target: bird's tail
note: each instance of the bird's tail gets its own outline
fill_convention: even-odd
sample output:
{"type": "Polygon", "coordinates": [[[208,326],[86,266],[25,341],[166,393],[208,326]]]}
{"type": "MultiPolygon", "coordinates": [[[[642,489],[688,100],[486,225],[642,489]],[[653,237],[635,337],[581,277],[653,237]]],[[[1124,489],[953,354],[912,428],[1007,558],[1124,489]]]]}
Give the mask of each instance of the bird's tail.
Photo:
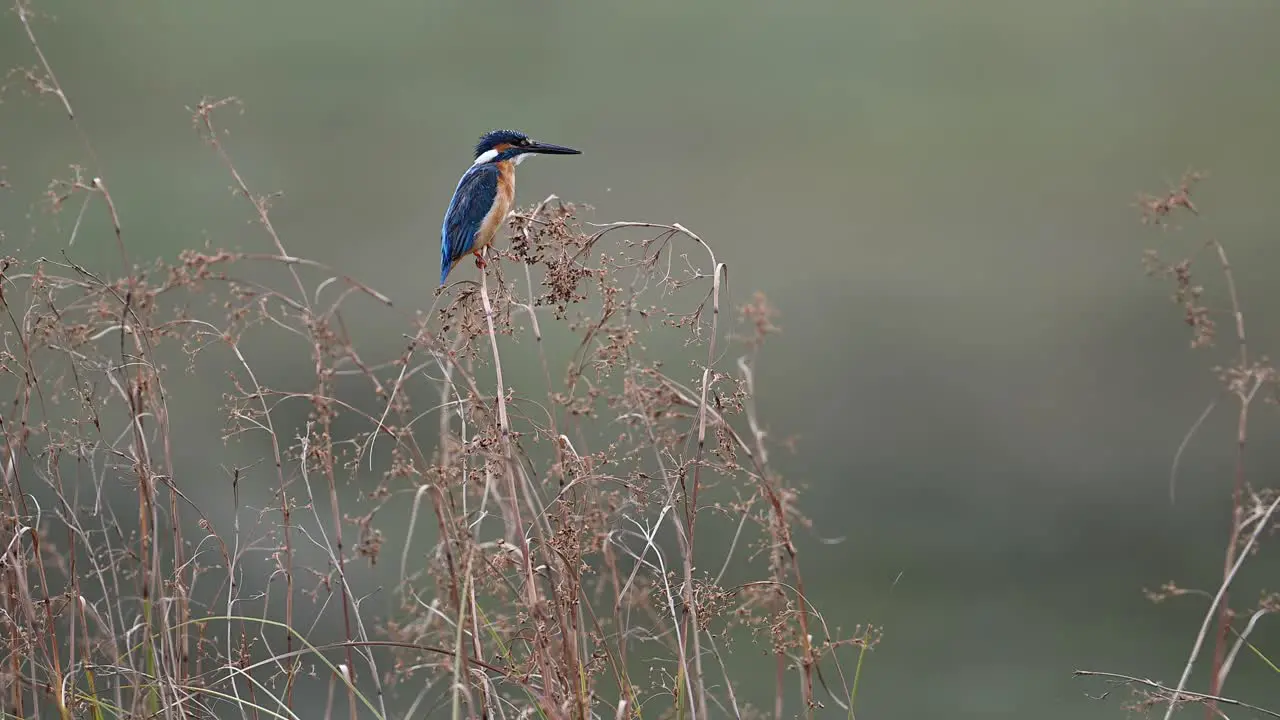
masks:
{"type": "Polygon", "coordinates": [[[440,286],[444,286],[447,278],[453,268],[456,264],[456,261],[449,257],[447,250],[442,251],[441,263],[440,286]]]}
{"type": "Polygon", "coordinates": [[[445,257],[442,261],[440,281],[440,286],[443,287],[446,283],[447,277],[458,263],[460,259],[452,259],[445,257]]]}

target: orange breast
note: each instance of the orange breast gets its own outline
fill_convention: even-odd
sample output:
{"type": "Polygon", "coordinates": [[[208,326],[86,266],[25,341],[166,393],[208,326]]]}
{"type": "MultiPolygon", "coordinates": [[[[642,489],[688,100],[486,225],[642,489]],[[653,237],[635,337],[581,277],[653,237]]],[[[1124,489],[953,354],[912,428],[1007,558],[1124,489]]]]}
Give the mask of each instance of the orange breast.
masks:
{"type": "Polygon", "coordinates": [[[479,249],[492,243],[513,205],[515,188],[515,174],[514,163],[510,161],[499,162],[499,176],[497,197],[490,211],[486,215],[482,222],[474,244],[474,249],[479,249]]]}

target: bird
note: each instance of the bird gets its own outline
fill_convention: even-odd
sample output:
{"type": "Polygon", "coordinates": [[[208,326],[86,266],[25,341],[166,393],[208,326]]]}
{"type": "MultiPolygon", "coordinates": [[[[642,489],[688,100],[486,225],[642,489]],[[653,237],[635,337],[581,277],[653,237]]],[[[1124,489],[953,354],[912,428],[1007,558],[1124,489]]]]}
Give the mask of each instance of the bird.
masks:
{"type": "Polygon", "coordinates": [[[483,270],[485,266],[484,249],[492,242],[514,202],[515,186],[515,166],[533,154],[562,155],[582,154],[578,149],[534,141],[523,133],[513,130],[493,130],[483,135],[476,144],[474,162],[461,176],[445,214],[441,230],[441,271],[440,286],[444,285],[452,269],[468,254],[474,254],[477,267],[483,270]]]}

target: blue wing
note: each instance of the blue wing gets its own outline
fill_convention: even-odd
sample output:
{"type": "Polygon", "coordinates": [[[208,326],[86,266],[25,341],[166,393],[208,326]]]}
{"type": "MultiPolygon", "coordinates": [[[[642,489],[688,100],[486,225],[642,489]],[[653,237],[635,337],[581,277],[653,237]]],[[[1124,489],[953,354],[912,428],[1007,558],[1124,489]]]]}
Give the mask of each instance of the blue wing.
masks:
{"type": "Polygon", "coordinates": [[[461,178],[445,215],[442,227],[441,285],[443,285],[455,262],[473,248],[475,239],[484,218],[492,206],[498,193],[500,170],[495,164],[484,164],[471,167],[461,178]]]}

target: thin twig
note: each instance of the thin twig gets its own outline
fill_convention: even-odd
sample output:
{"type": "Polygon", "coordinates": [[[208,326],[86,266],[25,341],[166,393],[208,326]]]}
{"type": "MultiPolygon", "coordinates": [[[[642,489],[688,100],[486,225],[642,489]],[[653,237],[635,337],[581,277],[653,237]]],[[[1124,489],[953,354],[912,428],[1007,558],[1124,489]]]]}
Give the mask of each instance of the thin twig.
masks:
{"type": "Polygon", "coordinates": [[[1171,710],[1175,707],[1181,698],[1209,703],[1215,702],[1239,707],[1261,713],[1273,717],[1280,718],[1280,713],[1239,701],[1231,698],[1182,690],[1174,690],[1156,681],[1116,673],[1085,670],[1075,670],[1072,675],[1079,677],[1099,677],[1112,679],[1125,684],[1134,684],[1149,687],[1164,695],[1171,710]]]}

